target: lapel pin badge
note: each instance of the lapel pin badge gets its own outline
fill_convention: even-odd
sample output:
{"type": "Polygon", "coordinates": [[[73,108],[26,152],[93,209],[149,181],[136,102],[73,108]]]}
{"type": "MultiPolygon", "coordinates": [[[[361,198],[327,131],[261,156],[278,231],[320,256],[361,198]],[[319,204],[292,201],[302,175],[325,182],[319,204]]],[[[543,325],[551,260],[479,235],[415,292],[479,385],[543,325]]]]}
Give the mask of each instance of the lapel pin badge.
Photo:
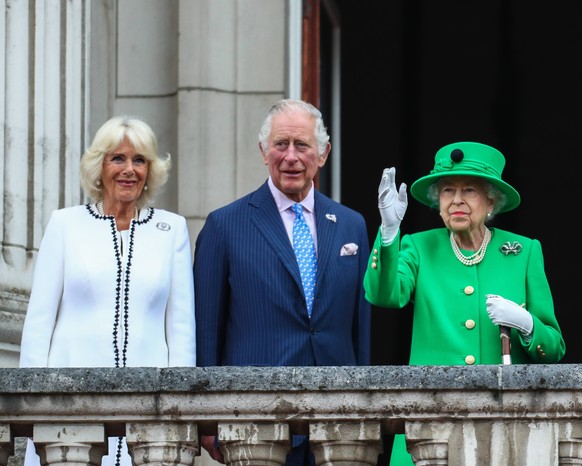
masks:
{"type": "Polygon", "coordinates": [[[333,214],[329,214],[329,213],[325,215],[326,218],[331,221],[335,223],[336,221],[336,216],[333,214]]]}

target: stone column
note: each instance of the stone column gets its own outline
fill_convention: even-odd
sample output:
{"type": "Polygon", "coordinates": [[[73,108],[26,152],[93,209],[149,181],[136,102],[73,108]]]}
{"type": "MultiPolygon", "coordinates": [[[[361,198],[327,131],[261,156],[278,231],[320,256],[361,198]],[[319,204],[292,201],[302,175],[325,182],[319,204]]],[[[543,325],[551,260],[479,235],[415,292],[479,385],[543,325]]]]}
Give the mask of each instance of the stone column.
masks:
{"type": "Polygon", "coordinates": [[[338,464],[344,464],[354,466],[376,465],[382,447],[381,438],[381,427],[379,422],[372,422],[361,421],[357,422],[321,422],[310,424],[310,445],[313,452],[318,466],[332,466],[338,464]]]}
{"type": "Polygon", "coordinates": [[[102,459],[107,447],[104,426],[100,424],[35,424],[33,428],[33,440],[42,465],[59,466],[66,466],[89,465],[100,466],[102,459]]]}
{"type": "Polygon", "coordinates": [[[0,424],[0,466],[6,466],[8,461],[8,457],[12,454],[13,449],[12,442],[10,426],[9,424],[0,424]]]}
{"type": "Polygon", "coordinates": [[[195,458],[199,453],[198,432],[197,425],[193,423],[155,422],[131,422],[126,424],[126,441],[135,466],[147,464],[151,466],[171,464],[189,466],[193,465],[195,458]]]}
{"type": "Polygon", "coordinates": [[[582,439],[569,439],[565,440],[559,440],[559,466],[576,465],[582,465],[582,439]]]}
{"type": "Polygon", "coordinates": [[[81,0],[44,0],[40,2],[21,0],[9,2],[0,21],[0,51],[5,60],[0,65],[0,190],[4,193],[0,205],[1,242],[0,263],[0,366],[17,367],[21,329],[30,290],[35,256],[51,212],[55,209],[80,203],[81,195],[78,165],[85,143],[86,114],[87,28],[89,22],[88,3],[81,0]]]}
{"type": "Polygon", "coordinates": [[[555,428],[558,433],[558,462],[559,466],[574,465],[582,465],[582,422],[573,418],[572,420],[566,420],[560,423],[556,423],[555,428]]]}
{"type": "Polygon", "coordinates": [[[290,450],[290,437],[289,426],[284,423],[260,423],[243,422],[239,423],[218,423],[218,436],[220,447],[227,465],[234,466],[278,466],[283,465],[290,450]]]}
{"type": "Polygon", "coordinates": [[[411,454],[416,466],[444,466],[449,465],[449,438],[451,437],[454,426],[453,422],[407,422],[405,426],[406,440],[408,449],[411,454]]]}

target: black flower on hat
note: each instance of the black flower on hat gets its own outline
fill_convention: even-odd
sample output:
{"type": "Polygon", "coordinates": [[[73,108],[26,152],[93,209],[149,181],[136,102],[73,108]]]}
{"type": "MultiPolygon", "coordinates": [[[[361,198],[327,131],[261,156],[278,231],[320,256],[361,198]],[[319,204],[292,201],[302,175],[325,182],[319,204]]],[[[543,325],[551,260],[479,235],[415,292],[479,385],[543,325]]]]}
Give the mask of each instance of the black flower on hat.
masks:
{"type": "Polygon", "coordinates": [[[462,150],[457,148],[452,151],[450,156],[452,161],[458,163],[462,161],[464,157],[464,154],[462,150]]]}

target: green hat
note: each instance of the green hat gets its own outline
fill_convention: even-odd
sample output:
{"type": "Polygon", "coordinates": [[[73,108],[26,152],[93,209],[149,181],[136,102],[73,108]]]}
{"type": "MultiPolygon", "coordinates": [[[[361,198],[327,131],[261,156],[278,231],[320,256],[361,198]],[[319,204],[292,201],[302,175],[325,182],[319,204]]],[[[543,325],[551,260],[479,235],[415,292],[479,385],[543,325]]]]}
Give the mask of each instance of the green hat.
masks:
{"type": "Polygon", "coordinates": [[[435,154],[435,165],[429,175],[420,178],[412,184],[410,189],[413,197],[418,201],[429,206],[433,206],[433,202],[428,198],[428,187],[444,176],[475,176],[489,181],[503,192],[507,198],[506,204],[499,212],[505,212],[515,209],[520,203],[520,195],[512,186],[502,180],[501,175],[506,162],[503,154],[496,149],[484,144],[473,142],[459,142],[444,146],[435,154]]]}

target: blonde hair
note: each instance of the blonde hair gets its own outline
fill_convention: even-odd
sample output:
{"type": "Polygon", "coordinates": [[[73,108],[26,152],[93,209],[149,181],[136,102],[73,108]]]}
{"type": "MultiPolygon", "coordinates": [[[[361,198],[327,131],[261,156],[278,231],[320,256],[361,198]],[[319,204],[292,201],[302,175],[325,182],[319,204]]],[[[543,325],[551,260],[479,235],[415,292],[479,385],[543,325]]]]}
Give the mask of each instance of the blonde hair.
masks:
{"type": "Polygon", "coordinates": [[[150,126],[138,118],[122,115],[113,117],[103,124],[96,133],[90,146],[82,156],[80,164],[80,170],[81,186],[87,196],[95,202],[101,201],[103,197],[103,186],[101,182],[104,157],[119,147],[126,138],[136,150],[148,160],[149,164],[148,176],[145,185],[148,189],[143,190],[137,202],[137,208],[152,204],[154,199],[168,180],[169,172],[171,165],[171,157],[169,153],[161,157],[158,153],[158,146],[156,137],[150,126]]]}

